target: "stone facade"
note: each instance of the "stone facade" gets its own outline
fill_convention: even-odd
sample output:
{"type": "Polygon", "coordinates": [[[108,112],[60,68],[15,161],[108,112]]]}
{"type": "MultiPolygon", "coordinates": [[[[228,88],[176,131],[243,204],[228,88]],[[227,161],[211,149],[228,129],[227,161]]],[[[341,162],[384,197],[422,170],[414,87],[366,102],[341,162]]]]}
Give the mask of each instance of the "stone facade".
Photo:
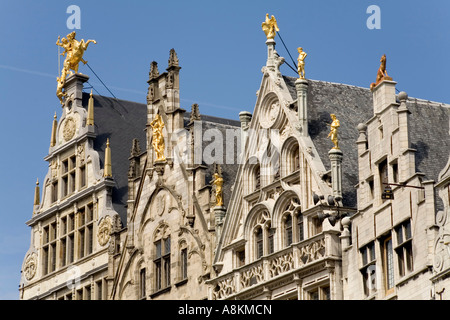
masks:
{"type": "Polygon", "coordinates": [[[42,201],[37,196],[32,217],[27,223],[31,228],[31,245],[23,260],[20,299],[212,299],[300,299],[305,300],[328,299],[450,299],[450,237],[450,164],[449,105],[407,97],[405,92],[396,93],[396,81],[386,79],[371,89],[320,81],[283,76],[279,70],[284,61],[275,50],[275,40],[266,41],[267,59],[253,112],[241,112],[237,121],[201,115],[197,104],[192,105],[190,114],[180,107],[180,68],[176,51],[170,50],[168,68],[161,74],[155,61],[151,63],[146,105],[96,96],[89,98],[82,88],[88,76],[76,74],[66,81],[68,96],[47,156],[49,171],[43,183],[42,201]],[[156,161],[151,124],[158,114],[164,122],[165,161],[156,161]],[[224,179],[224,206],[216,206],[213,173],[219,173],[224,179]],[[332,112],[340,121],[338,150],[328,136],[332,112]],[[106,141],[111,141],[112,177],[104,177],[106,141]],[[86,109],[91,102],[95,108],[93,126],[86,109]]]}

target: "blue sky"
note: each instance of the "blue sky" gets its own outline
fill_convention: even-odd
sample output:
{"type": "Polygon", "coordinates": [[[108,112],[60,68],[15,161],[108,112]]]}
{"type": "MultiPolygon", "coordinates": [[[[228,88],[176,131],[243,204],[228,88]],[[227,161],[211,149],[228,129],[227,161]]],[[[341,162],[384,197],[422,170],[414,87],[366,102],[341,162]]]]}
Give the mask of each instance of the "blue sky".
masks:
{"type": "MultiPolygon", "coordinates": [[[[77,31],[77,39],[96,39],[98,44],[89,46],[84,57],[117,98],[145,103],[150,62],[156,60],[160,71],[165,71],[171,47],[177,51],[181,69],[180,89],[182,107],[189,111],[192,103],[198,103],[202,114],[238,119],[238,113],[243,110],[252,111],[262,76],[261,67],[265,64],[267,51],[261,24],[267,12],[277,18],[281,37],[295,60],[296,48],[301,45],[308,54],[306,61],[306,77],[312,79],[369,87],[375,79],[381,54],[387,54],[387,71],[397,83],[397,89],[408,93],[410,97],[450,103],[448,54],[450,50],[450,1],[381,1],[377,0],[317,1],[284,0],[276,1],[193,1],[44,1],[0,1],[0,106],[2,123],[0,133],[2,155],[0,159],[0,198],[2,202],[0,230],[0,299],[17,299],[21,264],[30,243],[30,230],[24,223],[31,218],[35,181],[44,179],[49,166],[43,159],[48,152],[53,114],[61,115],[61,108],[55,94],[58,69],[58,48],[55,43],[58,36],[66,36],[70,31],[65,24],[70,15],[65,12],[70,4],[78,5],[81,10],[81,29],[77,31]],[[378,5],[381,11],[381,29],[367,29],[366,22],[370,15],[365,12],[370,5],[378,5]]],[[[80,72],[90,76],[90,82],[101,95],[111,96],[87,66],[80,65],[80,72]]],[[[288,53],[277,35],[277,52],[293,65],[288,53]]],[[[285,64],[281,71],[286,75],[297,75],[285,64]]]]}

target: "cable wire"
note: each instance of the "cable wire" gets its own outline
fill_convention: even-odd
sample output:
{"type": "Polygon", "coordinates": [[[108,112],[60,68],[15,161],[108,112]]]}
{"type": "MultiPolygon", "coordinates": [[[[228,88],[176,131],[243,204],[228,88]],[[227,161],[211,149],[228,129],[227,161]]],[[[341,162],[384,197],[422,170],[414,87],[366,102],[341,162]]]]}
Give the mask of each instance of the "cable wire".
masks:
{"type": "MultiPolygon", "coordinates": [[[[117,98],[109,89],[99,77],[89,65],[87,62],[86,64],[93,73],[97,78],[103,85],[113,97],[117,100],[118,100],[117,98]]],[[[98,94],[97,90],[96,91],[98,94]]],[[[95,91],[95,88],[94,89],[95,91]]]]}

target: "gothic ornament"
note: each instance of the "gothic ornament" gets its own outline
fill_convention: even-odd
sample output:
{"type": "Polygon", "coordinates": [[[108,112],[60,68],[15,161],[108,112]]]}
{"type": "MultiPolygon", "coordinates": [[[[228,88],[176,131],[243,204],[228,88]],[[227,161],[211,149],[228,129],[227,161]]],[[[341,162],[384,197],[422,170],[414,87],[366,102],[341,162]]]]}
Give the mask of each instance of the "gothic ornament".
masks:
{"type": "Polygon", "coordinates": [[[72,139],[75,134],[76,126],[75,120],[72,118],[67,118],[64,122],[63,133],[63,137],[66,142],[72,139]]]}
{"type": "Polygon", "coordinates": [[[112,221],[110,217],[106,216],[100,223],[97,234],[98,242],[98,243],[102,246],[106,245],[110,239],[110,235],[112,230],[112,221]]]}
{"type": "Polygon", "coordinates": [[[24,270],[25,277],[28,281],[34,278],[35,274],[36,274],[37,264],[37,255],[34,253],[33,253],[29,255],[28,256],[26,259],[24,270]]]}

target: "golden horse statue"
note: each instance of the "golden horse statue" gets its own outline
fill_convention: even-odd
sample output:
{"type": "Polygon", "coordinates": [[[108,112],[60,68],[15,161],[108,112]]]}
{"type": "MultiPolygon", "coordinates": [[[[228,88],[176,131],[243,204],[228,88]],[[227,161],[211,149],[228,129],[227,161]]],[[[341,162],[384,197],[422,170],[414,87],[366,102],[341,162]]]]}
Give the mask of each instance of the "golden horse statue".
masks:
{"type": "Polygon", "coordinates": [[[61,46],[65,51],[60,55],[65,55],[66,53],[66,58],[64,62],[64,68],[69,74],[73,74],[72,69],[76,73],[78,73],[79,63],[80,61],[85,64],[88,62],[83,59],[83,55],[88,46],[91,42],[95,44],[98,43],[94,40],[88,40],[85,42],[83,38],[81,41],[75,40],[76,32],[74,31],[67,35],[67,39],[63,38],[60,43],[60,38],[58,37],[57,45],[61,46]]]}
{"type": "Polygon", "coordinates": [[[60,77],[57,78],[57,90],[56,94],[59,99],[61,104],[63,105],[63,98],[67,95],[63,90],[65,84],[66,76],[74,73],[78,73],[79,63],[80,61],[85,64],[88,62],[83,59],[83,55],[88,46],[91,42],[95,44],[98,43],[94,40],[89,40],[85,42],[83,38],[81,41],[75,39],[76,34],[75,30],[67,35],[67,38],[62,38],[58,37],[56,44],[64,49],[63,53],[60,55],[66,56],[61,73],[60,77]]]}

